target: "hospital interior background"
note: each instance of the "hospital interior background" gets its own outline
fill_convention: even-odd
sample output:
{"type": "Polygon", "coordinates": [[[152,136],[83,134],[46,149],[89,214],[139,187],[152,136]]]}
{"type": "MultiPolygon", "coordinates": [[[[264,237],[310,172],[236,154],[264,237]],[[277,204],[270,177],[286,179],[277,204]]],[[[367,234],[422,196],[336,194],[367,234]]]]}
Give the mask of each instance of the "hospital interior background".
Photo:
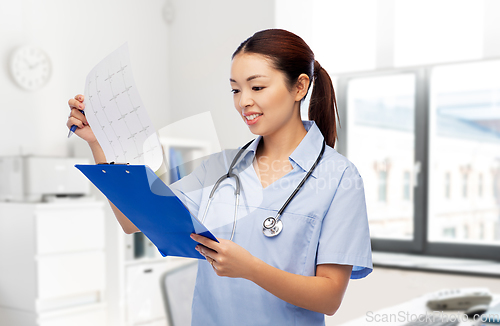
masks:
{"type": "MultiPolygon", "coordinates": [[[[255,137],[235,112],[228,79],[232,53],[241,42],[258,30],[282,27],[303,37],[334,81],[341,121],[337,149],[355,164],[363,178],[373,250],[374,270],[367,278],[350,282],[338,313],[326,317],[326,325],[361,325],[367,313],[398,306],[442,289],[485,287],[500,301],[500,45],[500,0],[153,0],[147,1],[103,0],[0,0],[0,119],[0,158],[41,158],[62,161],[93,162],[88,146],[77,137],[67,138],[68,99],[84,91],[85,76],[101,60],[124,43],[128,43],[133,74],[146,109],[169,155],[173,152],[188,172],[210,153],[238,147],[255,137]],[[10,70],[11,55],[22,46],[36,47],[46,53],[53,70],[45,85],[31,92],[17,85],[10,70]],[[417,241],[423,241],[423,248],[444,244],[439,255],[415,250],[417,241]]],[[[167,326],[168,319],[159,279],[167,272],[185,263],[173,257],[163,258],[142,234],[126,235],[117,223],[105,197],[86,183],[86,198],[64,198],[59,202],[0,202],[0,325],[56,326],[167,326]],[[48,225],[36,236],[32,235],[42,220],[35,220],[35,211],[52,221],[65,221],[48,225]],[[46,239],[44,253],[35,240],[46,239]]],[[[20,187],[7,188],[5,179],[0,179],[0,194],[9,195],[20,187]]],[[[57,188],[56,177],[41,184],[42,190],[57,188]]],[[[0,169],[5,175],[19,173],[0,169]]]]}

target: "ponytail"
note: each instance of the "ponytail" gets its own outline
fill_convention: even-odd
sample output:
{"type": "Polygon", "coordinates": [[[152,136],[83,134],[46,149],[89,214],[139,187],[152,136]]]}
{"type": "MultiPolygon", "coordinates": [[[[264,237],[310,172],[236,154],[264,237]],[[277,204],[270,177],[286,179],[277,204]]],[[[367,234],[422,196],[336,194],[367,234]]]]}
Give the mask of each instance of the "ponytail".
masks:
{"type": "Polygon", "coordinates": [[[333,148],[337,137],[337,132],[336,127],[337,119],[340,122],[333,85],[330,77],[326,70],[322,68],[318,61],[314,60],[314,68],[313,79],[314,83],[309,106],[308,113],[309,119],[314,121],[324,136],[326,144],[333,148]]]}

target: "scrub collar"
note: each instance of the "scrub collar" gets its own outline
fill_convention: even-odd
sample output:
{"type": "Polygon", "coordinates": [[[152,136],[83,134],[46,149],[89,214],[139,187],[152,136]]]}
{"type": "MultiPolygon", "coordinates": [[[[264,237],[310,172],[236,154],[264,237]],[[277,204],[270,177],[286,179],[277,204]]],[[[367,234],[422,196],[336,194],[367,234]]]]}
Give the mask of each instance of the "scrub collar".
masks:
{"type": "MultiPolygon", "coordinates": [[[[294,163],[305,172],[310,170],[321,150],[324,137],[314,121],[304,121],[303,119],[302,123],[307,132],[307,133],[294,151],[289,155],[289,160],[294,163]]],[[[243,155],[244,158],[252,152],[252,160],[255,156],[255,153],[262,136],[259,135],[247,148],[247,152],[243,155]]],[[[318,176],[318,169],[315,169],[312,174],[316,179],[318,176]]]]}

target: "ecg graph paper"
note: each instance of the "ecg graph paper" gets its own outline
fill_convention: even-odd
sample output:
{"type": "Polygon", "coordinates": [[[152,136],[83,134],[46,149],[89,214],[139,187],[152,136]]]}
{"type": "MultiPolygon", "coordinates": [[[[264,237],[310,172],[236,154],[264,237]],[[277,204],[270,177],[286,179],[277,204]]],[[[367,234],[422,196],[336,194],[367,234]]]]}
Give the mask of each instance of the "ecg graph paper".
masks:
{"type": "Polygon", "coordinates": [[[148,165],[154,171],[158,170],[163,160],[163,152],[158,137],[140,97],[133,78],[129,56],[128,45],[124,44],[96,65],[87,76],[85,88],[85,113],[87,120],[104,152],[108,162],[113,161],[119,163],[142,164],[148,165]]]}

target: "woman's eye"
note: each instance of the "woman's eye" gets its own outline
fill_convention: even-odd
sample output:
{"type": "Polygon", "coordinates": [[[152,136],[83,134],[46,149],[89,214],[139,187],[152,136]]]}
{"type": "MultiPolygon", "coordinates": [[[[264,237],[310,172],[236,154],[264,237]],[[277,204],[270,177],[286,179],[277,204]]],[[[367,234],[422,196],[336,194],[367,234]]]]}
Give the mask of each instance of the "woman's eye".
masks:
{"type": "Polygon", "coordinates": [[[263,87],[252,87],[252,90],[257,91],[259,91],[265,88],[263,87]]]}
{"type": "Polygon", "coordinates": [[[237,89],[233,89],[230,91],[234,94],[240,93],[239,92],[239,90],[237,89]]]}

